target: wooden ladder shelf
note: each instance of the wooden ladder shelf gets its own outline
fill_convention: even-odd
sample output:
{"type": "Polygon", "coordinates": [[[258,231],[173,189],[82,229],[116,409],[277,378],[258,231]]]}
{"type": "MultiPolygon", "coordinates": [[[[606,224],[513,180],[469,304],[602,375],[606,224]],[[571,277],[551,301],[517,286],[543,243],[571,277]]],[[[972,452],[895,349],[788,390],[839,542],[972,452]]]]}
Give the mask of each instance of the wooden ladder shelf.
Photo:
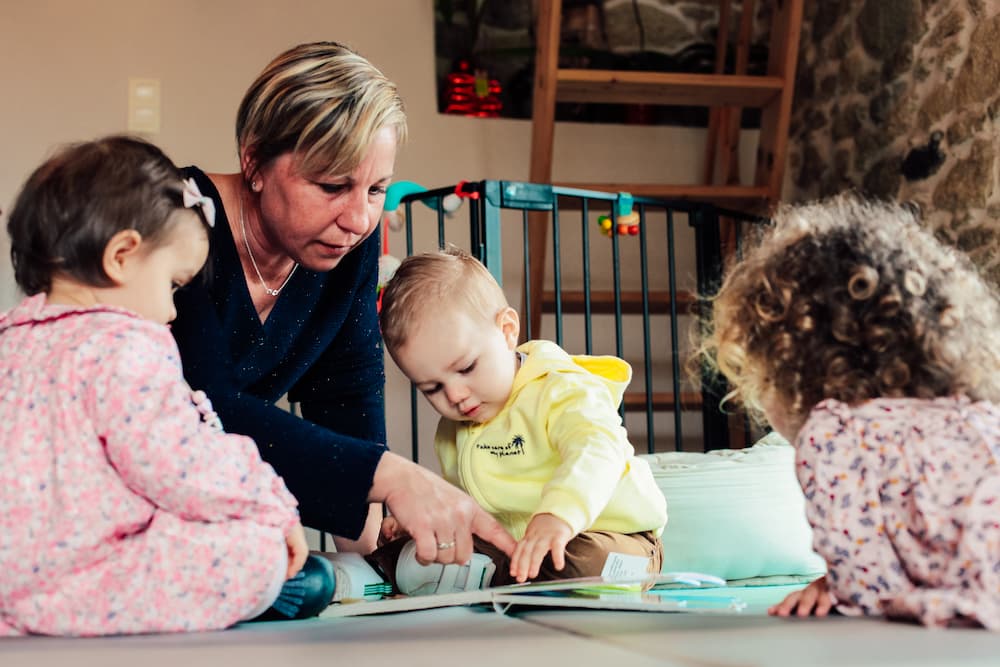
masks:
{"type": "MultiPolygon", "coordinates": [[[[780,200],[787,150],[787,141],[803,7],[803,0],[765,0],[773,3],[766,75],[746,75],[756,1],[745,0],[736,43],[734,73],[724,73],[732,1],[720,0],[715,73],[701,74],[569,69],[559,67],[562,0],[537,0],[537,37],[533,104],[530,178],[532,182],[611,192],[625,191],[643,197],[698,200],[741,211],[763,212],[780,200]],[[642,104],[709,107],[710,117],[701,184],[613,183],[568,183],[554,180],[552,172],[556,102],[642,104]],[[761,109],[760,131],[753,183],[739,184],[737,147],[742,107],[761,109]]],[[[555,294],[543,291],[548,222],[544,214],[529,214],[531,313],[531,331],[540,332],[542,312],[554,311],[555,294]]],[[[591,293],[591,313],[614,312],[614,293],[596,291],[591,293]]],[[[583,312],[583,294],[564,291],[561,305],[564,312],[583,312]]],[[[669,313],[669,295],[652,291],[649,298],[651,313],[669,313]]],[[[620,297],[622,312],[641,312],[641,295],[624,292],[620,297]]],[[[645,394],[626,395],[625,409],[646,409],[645,394]]],[[[673,409],[673,395],[656,393],[653,404],[659,409],[673,409]]],[[[692,295],[678,295],[678,312],[690,312],[692,295]]],[[[701,396],[684,394],[681,405],[694,408],[701,405],[701,396]]]]}

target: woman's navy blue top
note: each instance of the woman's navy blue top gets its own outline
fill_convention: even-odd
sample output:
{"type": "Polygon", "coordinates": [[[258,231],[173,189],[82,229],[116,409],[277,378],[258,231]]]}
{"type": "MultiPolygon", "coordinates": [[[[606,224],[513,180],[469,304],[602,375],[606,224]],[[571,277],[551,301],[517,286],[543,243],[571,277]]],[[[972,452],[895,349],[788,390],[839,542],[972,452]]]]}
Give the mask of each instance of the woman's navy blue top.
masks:
{"type": "Polygon", "coordinates": [[[385,449],[384,384],[383,351],[375,309],[380,235],[374,234],[342,259],[334,270],[321,274],[300,267],[278,297],[263,325],[251,301],[231,230],[217,189],[201,170],[190,166],[184,170],[216,204],[216,223],[210,234],[210,252],[205,279],[196,279],[175,294],[177,316],[171,327],[179,347],[185,375],[191,387],[205,391],[228,432],[244,434],[255,440],[262,456],[281,475],[298,501],[303,525],[355,539],[363,529],[374,472],[385,449]],[[300,407],[302,417],[294,416],[274,403],[285,394],[300,407]]]}

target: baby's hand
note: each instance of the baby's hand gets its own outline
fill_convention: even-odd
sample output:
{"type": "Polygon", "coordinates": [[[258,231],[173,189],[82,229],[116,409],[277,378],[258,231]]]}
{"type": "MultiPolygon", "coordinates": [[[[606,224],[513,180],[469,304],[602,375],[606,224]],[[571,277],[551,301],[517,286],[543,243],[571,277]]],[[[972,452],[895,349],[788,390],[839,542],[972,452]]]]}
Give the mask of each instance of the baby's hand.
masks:
{"type": "Polygon", "coordinates": [[[769,615],[788,616],[794,613],[800,616],[808,616],[812,614],[819,616],[826,616],[836,602],[835,598],[829,591],[826,577],[825,575],[817,579],[801,590],[791,593],[779,604],[768,608],[769,615]]]}
{"type": "Polygon", "coordinates": [[[551,514],[543,513],[534,516],[529,523],[524,536],[517,544],[511,558],[510,573],[519,583],[534,578],[538,575],[540,567],[546,555],[551,552],[553,564],[556,570],[562,570],[565,564],[565,546],[574,536],[572,529],[566,522],[551,514]]]}
{"type": "Polygon", "coordinates": [[[408,536],[408,534],[402,527],[396,518],[392,516],[388,516],[382,519],[378,542],[380,546],[386,543],[390,542],[399,538],[408,536]]]}
{"type": "Polygon", "coordinates": [[[290,579],[296,575],[302,568],[309,554],[309,550],[304,531],[300,522],[290,529],[286,535],[286,542],[288,554],[288,567],[286,575],[286,579],[290,579]]]}

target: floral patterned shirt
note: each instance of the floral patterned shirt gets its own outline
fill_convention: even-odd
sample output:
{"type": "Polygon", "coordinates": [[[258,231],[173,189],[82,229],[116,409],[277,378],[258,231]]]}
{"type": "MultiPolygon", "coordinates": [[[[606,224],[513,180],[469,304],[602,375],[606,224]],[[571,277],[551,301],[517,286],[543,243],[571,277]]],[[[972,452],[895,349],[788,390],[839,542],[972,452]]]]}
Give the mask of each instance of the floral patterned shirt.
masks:
{"type": "Polygon", "coordinates": [[[207,400],[184,383],[176,346],[168,328],[117,308],[52,305],[41,293],[0,315],[0,598],[0,635],[31,633],[82,635],[211,629],[231,625],[261,605],[285,557],[284,534],[298,522],[296,502],[249,438],[222,433],[207,400]]]}
{"type": "Polygon", "coordinates": [[[956,397],[933,399],[876,399],[854,407],[830,399],[817,404],[797,437],[797,474],[806,498],[808,518],[814,529],[814,547],[829,563],[828,583],[842,613],[896,616],[916,619],[927,625],[973,622],[1000,631],[1000,406],[956,397]]]}

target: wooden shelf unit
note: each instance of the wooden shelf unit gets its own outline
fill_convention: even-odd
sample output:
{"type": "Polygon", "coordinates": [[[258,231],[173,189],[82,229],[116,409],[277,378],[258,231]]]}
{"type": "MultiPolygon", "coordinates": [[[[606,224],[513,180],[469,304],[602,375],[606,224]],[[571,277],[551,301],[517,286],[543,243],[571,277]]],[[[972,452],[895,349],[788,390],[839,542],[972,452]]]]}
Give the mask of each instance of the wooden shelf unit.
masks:
{"type": "Polygon", "coordinates": [[[583,103],[649,104],[691,106],[733,106],[764,107],[780,97],[784,82],[780,77],[764,76],[665,73],[638,71],[609,71],[570,69],[561,69],[556,72],[557,90],[557,101],[583,103]]]}
{"type": "MultiPolygon", "coordinates": [[[[562,0],[538,0],[530,175],[531,182],[610,192],[624,191],[639,196],[667,199],[692,199],[734,210],[763,213],[780,200],[787,152],[788,133],[804,0],[764,0],[772,3],[768,62],[765,75],[746,75],[756,0],[745,0],[735,46],[734,73],[724,73],[732,1],[720,0],[715,74],[693,74],[638,71],[587,70],[559,68],[562,0]],[[571,183],[554,181],[552,171],[556,102],[644,104],[709,107],[710,115],[700,185],[640,183],[571,183]],[[738,142],[742,107],[760,108],[760,131],[752,184],[738,183],[738,142]]],[[[554,311],[554,294],[543,292],[548,222],[544,213],[532,213],[529,218],[531,312],[523,315],[530,318],[532,331],[540,331],[542,312],[554,311]]],[[[614,312],[613,292],[592,292],[591,313],[614,312]]],[[[583,295],[563,293],[563,312],[582,312],[583,295]]],[[[644,393],[625,396],[626,409],[646,409],[644,393]]],[[[657,409],[673,409],[673,395],[656,394],[653,401],[657,409]]],[[[722,221],[723,253],[731,249],[732,226],[722,221]]],[[[683,395],[683,407],[701,407],[701,396],[683,395]]],[[[633,308],[639,295],[626,293],[619,298],[633,308]]],[[[658,294],[656,312],[670,312],[658,294]]]]}

